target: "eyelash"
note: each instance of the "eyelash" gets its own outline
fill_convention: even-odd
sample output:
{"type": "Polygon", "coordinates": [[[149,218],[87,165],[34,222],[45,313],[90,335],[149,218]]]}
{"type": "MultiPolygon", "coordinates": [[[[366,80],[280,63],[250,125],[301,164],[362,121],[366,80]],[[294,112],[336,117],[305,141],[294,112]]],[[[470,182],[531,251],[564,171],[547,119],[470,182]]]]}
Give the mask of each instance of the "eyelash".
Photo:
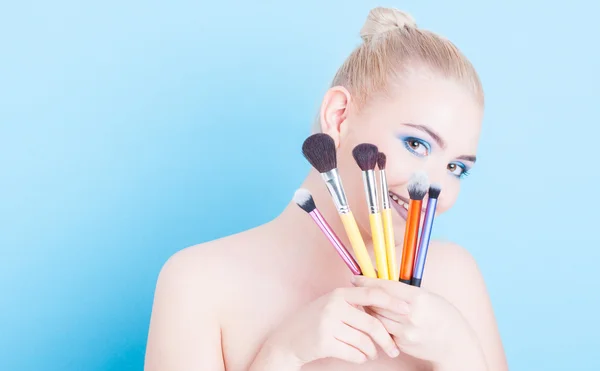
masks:
{"type": "Polygon", "coordinates": [[[457,175],[453,174],[455,176],[460,179],[462,179],[470,174],[469,170],[468,169],[464,164],[460,163],[452,163],[448,165],[452,165],[453,164],[462,169],[462,170],[461,174],[457,175]]]}
{"type": "MultiPolygon", "coordinates": [[[[414,155],[418,157],[426,157],[431,151],[431,147],[429,143],[421,139],[414,137],[406,137],[402,138],[405,148],[414,155]],[[426,153],[424,154],[418,152],[410,145],[416,143],[422,146],[426,149],[426,153]]],[[[452,164],[462,169],[462,173],[458,175],[452,174],[452,175],[460,179],[462,179],[470,174],[469,170],[468,170],[467,166],[461,163],[452,163],[447,166],[453,165],[452,164]]]]}
{"type": "Polygon", "coordinates": [[[405,137],[407,138],[403,138],[403,141],[405,146],[408,151],[415,155],[419,157],[424,157],[428,155],[431,151],[431,146],[425,141],[415,137],[405,137]],[[427,151],[427,153],[425,154],[421,154],[416,151],[411,147],[411,143],[412,143],[415,142],[423,146],[424,146],[427,151]]]}

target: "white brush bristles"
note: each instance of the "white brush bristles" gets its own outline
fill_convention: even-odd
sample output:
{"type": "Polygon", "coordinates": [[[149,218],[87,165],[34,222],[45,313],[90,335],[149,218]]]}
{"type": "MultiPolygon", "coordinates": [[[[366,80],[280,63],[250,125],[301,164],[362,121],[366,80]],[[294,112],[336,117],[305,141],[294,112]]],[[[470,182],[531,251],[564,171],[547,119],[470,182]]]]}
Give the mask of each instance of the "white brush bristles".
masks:
{"type": "Polygon", "coordinates": [[[294,202],[295,202],[300,205],[305,203],[309,201],[312,197],[311,193],[307,189],[301,188],[296,190],[293,198],[294,202]]]}
{"type": "Polygon", "coordinates": [[[416,200],[422,200],[427,193],[429,188],[429,181],[426,173],[422,172],[417,172],[413,174],[413,175],[408,186],[408,190],[410,198],[416,200]]]}

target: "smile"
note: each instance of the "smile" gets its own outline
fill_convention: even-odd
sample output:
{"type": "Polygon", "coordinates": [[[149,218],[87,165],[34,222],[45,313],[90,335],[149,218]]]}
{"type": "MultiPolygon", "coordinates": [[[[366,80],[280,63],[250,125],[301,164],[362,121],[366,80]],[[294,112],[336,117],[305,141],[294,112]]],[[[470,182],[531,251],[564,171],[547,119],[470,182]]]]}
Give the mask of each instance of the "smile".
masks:
{"type": "MultiPolygon", "coordinates": [[[[389,199],[391,200],[391,204],[392,208],[396,211],[401,218],[405,220],[407,219],[408,215],[409,202],[410,200],[393,192],[389,191],[389,199]]],[[[421,218],[423,218],[426,210],[426,204],[427,203],[423,202],[421,210],[421,218]]]]}
{"type": "MultiPolygon", "coordinates": [[[[409,199],[406,198],[402,196],[400,196],[390,191],[389,194],[390,198],[397,204],[404,208],[404,209],[408,210],[409,206],[409,199]]],[[[425,203],[423,203],[423,207],[422,207],[420,212],[425,213],[426,210],[425,203]]]]}

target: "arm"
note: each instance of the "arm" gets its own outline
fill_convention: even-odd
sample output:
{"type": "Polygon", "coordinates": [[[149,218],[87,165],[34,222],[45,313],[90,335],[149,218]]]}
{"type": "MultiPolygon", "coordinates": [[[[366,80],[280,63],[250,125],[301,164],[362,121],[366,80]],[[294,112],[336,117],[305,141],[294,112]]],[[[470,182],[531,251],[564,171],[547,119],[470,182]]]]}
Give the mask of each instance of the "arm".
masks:
{"type": "MultiPolygon", "coordinates": [[[[490,299],[483,278],[473,257],[464,249],[454,244],[448,243],[442,243],[436,254],[431,256],[431,270],[447,271],[444,275],[453,279],[433,281],[429,289],[444,297],[460,311],[469,325],[473,336],[456,339],[463,343],[464,354],[457,354],[458,367],[466,359],[477,359],[483,357],[489,371],[508,371],[508,366],[490,299]]],[[[449,370],[454,367],[450,365],[449,370]]]]}
{"type": "Polygon", "coordinates": [[[213,288],[205,283],[210,281],[202,277],[208,273],[203,268],[209,264],[205,261],[201,263],[191,255],[197,252],[185,249],[172,256],[161,270],[157,283],[149,331],[145,363],[145,371],[169,371],[190,370],[225,371],[221,347],[221,337],[215,302],[218,296],[213,288]]]}

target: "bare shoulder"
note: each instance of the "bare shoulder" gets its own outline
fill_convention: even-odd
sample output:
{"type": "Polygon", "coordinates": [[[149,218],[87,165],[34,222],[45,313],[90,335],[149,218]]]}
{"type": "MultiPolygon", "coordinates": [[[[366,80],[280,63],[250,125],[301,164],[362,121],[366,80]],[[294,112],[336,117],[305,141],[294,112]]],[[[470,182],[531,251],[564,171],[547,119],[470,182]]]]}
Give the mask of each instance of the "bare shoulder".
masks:
{"type": "Polygon", "coordinates": [[[255,249],[257,244],[253,242],[253,231],[251,230],[211,241],[187,247],[173,254],[164,264],[159,275],[157,286],[162,284],[176,287],[180,290],[189,291],[190,296],[189,300],[196,300],[202,302],[203,307],[217,307],[223,303],[223,299],[228,297],[230,287],[239,290],[242,275],[249,280],[250,262],[252,257],[257,255],[255,249]]]}
{"type": "Polygon", "coordinates": [[[219,249],[220,242],[209,242],[187,247],[173,254],[164,264],[161,269],[158,277],[157,288],[164,284],[172,289],[176,288],[181,292],[187,291],[196,294],[189,297],[190,301],[195,299],[202,300],[202,296],[207,296],[217,299],[214,295],[219,295],[220,291],[218,285],[219,280],[210,281],[210,277],[218,275],[223,262],[226,260],[226,254],[219,249]]]}
{"type": "Polygon", "coordinates": [[[450,259],[455,263],[472,265],[476,264],[474,259],[470,252],[466,249],[458,244],[450,241],[444,240],[433,240],[430,244],[430,248],[429,252],[428,259],[431,258],[435,261],[439,260],[450,259]]]}
{"type": "Polygon", "coordinates": [[[432,241],[429,250],[424,275],[423,286],[429,290],[445,298],[468,315],[474,310],[480,311],[484,306],[490,311],[488,294],[483,276],[474,257],[463,247],[455,243],[447,241],[432,241]]]}
{"type": "Polygon", "coordinates": [[[185,248],[172,255],[165,263],[159,273],[155,291],[146,350],[145,371],[168,369],[172,370],[197,369],[224,370],[221,341],[221,309],[228,305],[227,300],[232,297],[231,292],[238,286],[234,284],[240,271],[236,266],[239,260],[234,258],[238,249],[242,250],[239,245],[240,237],[236,235],[185,248]]]}
{"type": "Polygon", "coordinates": [[[190,246],[176,252],[165,262],[160,272],[159,279],[177,279],[185,278],[186,280],[191,279],[201,285],[204,278],[212,276],[222,271],[222,264],[231,259],[234,248],[235,235],[190,246]]]}
{"type": "Polygon", "coordinates": [[[483,276],[474,257],[464,248],[457,244],[446,241],[432,241],[428,255],[423,280],[423,287],[436,294],[443,297],[457,308],[467,321],[478,338],[485,353],[491,370],[507,370],[508,368],[501,339],[492,304],[483,276]]]}
{"type": "Polygon", "coordinates": [[[476,261],[470,252],[463,247],[453,242],[448,241],[432,240],[428,253],[426,269],[430,279],[430,283],[436,287],[450,289],[456,289],[455,284],[459,281],[463,282],[472,280],[476,281],[484,281],[476,261]]]}

